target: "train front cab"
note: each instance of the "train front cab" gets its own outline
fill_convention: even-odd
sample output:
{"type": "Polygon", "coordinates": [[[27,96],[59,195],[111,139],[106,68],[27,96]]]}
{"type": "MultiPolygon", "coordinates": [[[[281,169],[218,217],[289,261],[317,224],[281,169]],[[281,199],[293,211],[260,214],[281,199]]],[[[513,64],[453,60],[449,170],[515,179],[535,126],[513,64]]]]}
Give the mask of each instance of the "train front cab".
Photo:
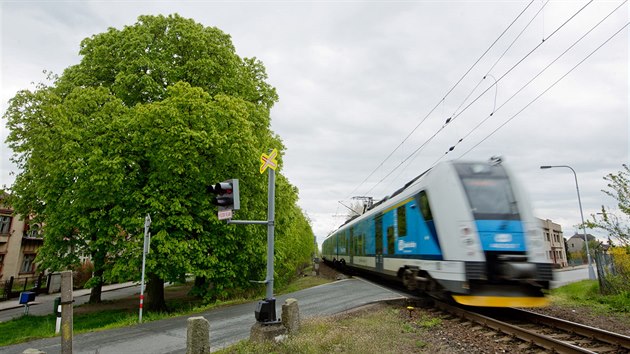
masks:
{"type": "Polygon", "coordinates": [[[468,163],[455,163],[454,167],[462,183],[474,220],[473,228],[477,236],[478,245],[485,261],[465,261],[465,271],[468,290],[463,293],[452,293],[454,301],[465,305],[489,307],[535,307],[546,306],[548,302],[543,290],[548,289],[552,276],[551,265],[545,258],[541,231],[532,215],[525,195],[512,180],[503,166],[468,163]]]}

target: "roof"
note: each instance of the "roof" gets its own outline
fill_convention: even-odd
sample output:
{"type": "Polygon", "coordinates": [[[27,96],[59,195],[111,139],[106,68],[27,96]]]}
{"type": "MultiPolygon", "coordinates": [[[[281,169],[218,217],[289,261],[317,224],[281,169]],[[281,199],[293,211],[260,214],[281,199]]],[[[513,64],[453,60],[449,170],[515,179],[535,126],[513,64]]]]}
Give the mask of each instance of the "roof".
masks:
{"type": "MultiPolygon", "coordinates": [[[[569,238],[569,240],[573,239],[577,239],[584,240],[584,234],[577,234],[577,233],[575,234],[569,238]]],[[[586,234],[587,239],[590,241],[596,240],[596,237],[590,234],[586,234]]]]}

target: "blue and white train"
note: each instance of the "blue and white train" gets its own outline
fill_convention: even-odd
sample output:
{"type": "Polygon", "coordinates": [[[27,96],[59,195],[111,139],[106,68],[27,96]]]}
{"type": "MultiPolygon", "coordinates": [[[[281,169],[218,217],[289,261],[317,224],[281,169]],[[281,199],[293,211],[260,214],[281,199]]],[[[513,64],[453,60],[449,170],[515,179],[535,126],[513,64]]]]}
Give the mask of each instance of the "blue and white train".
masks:
{"type": "Polygon", "coordinates": [[[552,278],[552,267],[546,256],[541,228],[533,215],[526,195],[500,159],[492,159],[488,162],[466,162],[450,161],[439,164],[417,177],[392,195],[373,206],[362,215],[348,221],[323,242],[322,256],[325,261],[346,267],[368,271],[400,279],[408,289],[449,296],[458,303],[471,306],[496,307],[536,307],[548,305],[543,290],[548,289],[552,278]]]}

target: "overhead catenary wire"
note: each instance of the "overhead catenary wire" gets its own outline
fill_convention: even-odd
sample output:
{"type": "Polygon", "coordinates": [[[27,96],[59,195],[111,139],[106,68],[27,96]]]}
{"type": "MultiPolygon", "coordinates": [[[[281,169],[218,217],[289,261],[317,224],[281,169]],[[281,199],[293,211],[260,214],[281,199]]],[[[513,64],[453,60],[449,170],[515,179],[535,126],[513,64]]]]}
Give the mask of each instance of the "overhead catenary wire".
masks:
{"type": "MultiPolygon", "coordinates": [[[[547,0],[531,19],[523,28],[521,31],[495,61],[486,72],[486,73],[482,78],[477,84],[464,99],[460,105],[455,109],[453,113],[450,117],[452,119],[456,115],[458,110],[461,108],[477,89],[486,78],[492,71],[505,55],[513,46],[538,16],[549,2],[549,0],[547,0]]],[[[495,83],[498,81],[493,77],[495,83]]],[[[543,37],[542,42],[546,41],[543,37]]]]}
{"type": "Polygon", "coordinates": [[[578,39],[547,65],[518,90],[491,113],[468,132],[464,137],[459,139],[446,153],[440,156],[440,158],[431,165],[433,166],[441,160],[451,151],[464,140],[465,140],[475,131],[488,120],[498,111],[513,99],[549,68],[573,48],[587,36],[623,6],[628,0],[624,0],[616,7],[578,39]]]}
{"type": "Polygon", "coordinates": [[[538,49],[544,44],[560,30],[580,13],[589,5],[595,0],[591,0],[582,7],[570,17],[551,33],[548,37],[544,38],[541,42],[532,49],[515,64],[511,67],[497,79],[496,79],[494,84],[490,86],[479,95],[461,111],[456,115],[450,119],[449,123],[451,123],[483,96],[500,81],[504,78],[517,67],[534,52],[538,49]]]}
{"type": "Polygon", "coordinates": [[[422,119],[411,131],[385,158],[365,179],[350,192],[348,198],[354,194],[374,173],[380,169],[387,160],[391,158],[396,151],[404,144],[427,119],[440,105],[462,81],[493,47],[514,24],[526,11],[532,4],[535,0],[531,0],[525,7],[508,26],[470,67],[448,91],[443,97],[422,119]]]}
{"type": "Polygon", "coordinates": [[[583,63],[606,44],[630,25],[630,22],[626,22],[623,26],[583,59],[574,66],[566,73],[548,87],[520,110],[476,144],[469,149],[456,159],[460,159],[493,135],[521,113],[561,81],[579,66],[583,63]]]}
{"type": "MultiPolygon", "coordinates": [[[[487,77],[491,77],[495,82],[495,93],[493,113],[494,113],[496,106],[496,101],[498,93],[498,83],[496,78],[490,74],[497,64],[503,59],[506,54],[514,45],[549,3],[550,0],[546,0],[540,8],[507,47],[494,62],[475,86],[462,101],[458,107],[453,112],[446,122],[447,125],[459,110],[474,93],[487,77]]],[[[415,158],[415,157],[408,162],[406,167],[402,168],[394,179],[398,179],[402,174],[411,164],[415,158]]],[[[430,166],[432,167],[444,157],[444,155],[453,150],[457,144],[455,144],[443,155],[435,162],[430,166]]],[[[462,141],[464,139],[459,139],[458,143],[462,141]]],[[[545,41],[544,36],[542,41],[545,41]]]]}
{"type": "Polygon", "coordinates": [[[447,125],[451,123],[462,114],[482,97],[502,79],[504,78],[518,66],[534,52],[538,49],[557,33],[580,13],[595,0],[591,0],[583,6],[559,26],[546,38],[532,49],[515,64],[499,77],[494,84],[490,86],[480,94],[461,111],[453,117],[448,119],[440,128],[402,161],[397,165],[386,175],[380,180],[369,190],[363,194],[368,194],[394,172],[418,153],[440,133],[444,130],[447,125]]]}

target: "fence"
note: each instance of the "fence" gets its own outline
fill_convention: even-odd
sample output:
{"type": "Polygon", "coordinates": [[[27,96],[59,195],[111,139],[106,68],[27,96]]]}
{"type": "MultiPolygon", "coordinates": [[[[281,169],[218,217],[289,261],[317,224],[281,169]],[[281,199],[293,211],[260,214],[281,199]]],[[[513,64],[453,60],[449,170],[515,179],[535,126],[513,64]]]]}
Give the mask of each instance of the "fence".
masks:
{"type": "Polygon", "coordinates": [[[37,275],[30,277],[16,279],[12,276],[7,280],[1,283],[0,284],[0,301],[7,300],[18,297],[20,292],[27,291],[32,291],[38,294],[44,293],[48,293],[52,274],[44,275],[44,272],[37,275]]]}
{"type": "Polygon", "coordinates": [[[597,271],[601,294],[618,294],[624,292],[630,292],[630,249],[622,247],[612,247],[606,252],[600,249],[596,249],[592,251],[597,267],[597,271]]]}

